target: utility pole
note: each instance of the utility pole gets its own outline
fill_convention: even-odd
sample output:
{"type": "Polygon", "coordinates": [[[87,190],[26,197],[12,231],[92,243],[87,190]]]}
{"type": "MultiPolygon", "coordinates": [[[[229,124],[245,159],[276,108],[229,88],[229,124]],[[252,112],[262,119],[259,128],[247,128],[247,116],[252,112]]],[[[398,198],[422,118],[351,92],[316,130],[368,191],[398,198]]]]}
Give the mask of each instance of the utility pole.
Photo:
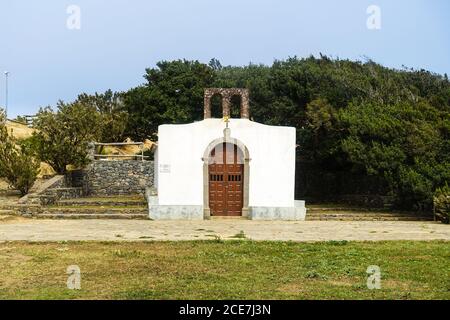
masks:
{"type": "Polygon", "coordinates": [[[6,80],[6,85],[5,102],[5,113],[7,119],[8,116],[8,77],[10,72],[6,71],[4,72],[6,80]]]}

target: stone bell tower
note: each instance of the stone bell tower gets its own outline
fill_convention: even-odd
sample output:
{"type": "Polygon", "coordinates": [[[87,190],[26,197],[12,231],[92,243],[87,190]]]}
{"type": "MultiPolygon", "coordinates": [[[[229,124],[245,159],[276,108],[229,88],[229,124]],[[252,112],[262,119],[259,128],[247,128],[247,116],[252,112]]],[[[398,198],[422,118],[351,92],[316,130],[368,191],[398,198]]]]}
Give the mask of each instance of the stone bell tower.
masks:
{"type": "Polygon", "coordinates": [[[249,119],[249,90],[241,88],[206,88],[204,96],[204,119],[208,119],[211,118],[211,100],[216,94],[222,96],[223,117],[230,117],[230,111],[231,101],[232,97],[237,96],[241,96],[241,106],[240,110],[241,118],[245,119],[249,119]]]}

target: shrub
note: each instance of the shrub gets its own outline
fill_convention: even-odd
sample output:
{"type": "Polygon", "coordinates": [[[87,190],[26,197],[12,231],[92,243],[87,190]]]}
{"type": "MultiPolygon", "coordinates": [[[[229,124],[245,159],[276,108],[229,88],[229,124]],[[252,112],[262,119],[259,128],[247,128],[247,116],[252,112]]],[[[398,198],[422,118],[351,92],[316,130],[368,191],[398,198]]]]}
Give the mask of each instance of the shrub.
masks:
{"type": "Polygon", "coordinates": [[[27,194],[34,183],[39,172],[40,163],[32,155],[29,149],[25,146],[17,145],[15,140],[9,136],[5,125],[2,119],[0,119],[0,177],[5,178],[10,185],[19,191],[23,195],[27,194]]]}
{"type": "Polygon", "coordinates": [[[440,220],[443,222],[448,224],[450,220],[450,188],[447,184],[445,186],[436,190],[434,198],[434,208],[435,216],[440,220]]]}

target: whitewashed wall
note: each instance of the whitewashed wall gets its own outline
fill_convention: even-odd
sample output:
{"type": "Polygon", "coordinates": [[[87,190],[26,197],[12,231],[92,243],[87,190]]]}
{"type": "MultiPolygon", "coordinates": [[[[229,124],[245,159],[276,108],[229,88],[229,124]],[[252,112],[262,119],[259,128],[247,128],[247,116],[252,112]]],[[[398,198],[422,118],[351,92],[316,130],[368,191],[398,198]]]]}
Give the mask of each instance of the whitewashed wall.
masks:
{"type": "MultiPolygon", "coordinates": [[[[207,119],[202,121],[184,125],[163,125],[159,127],[158,140],[157,172],[155,172],[158,189],[159,205],[203,205],[203,164],[202,157],[209,144],[214,140],[222,137],[225,124],[221,119],[207,119]]],[[[296,134],[295,128],[270,126],[264,125],[244,119],[231,119],[229,126],[231,130],[231,138],[236,138],[246,145],[250,154],[250,175],[249,206],[266,207],[294,207],[295,171],[295,156],[296,134]]]]}

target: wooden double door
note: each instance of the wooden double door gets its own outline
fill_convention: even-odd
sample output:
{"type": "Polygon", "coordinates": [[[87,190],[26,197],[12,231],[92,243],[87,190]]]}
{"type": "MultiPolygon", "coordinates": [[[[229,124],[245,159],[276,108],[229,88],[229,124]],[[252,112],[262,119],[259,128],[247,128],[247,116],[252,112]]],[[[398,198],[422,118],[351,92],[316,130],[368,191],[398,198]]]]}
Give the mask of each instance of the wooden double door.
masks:
{"type": "Polygon", "coordinates": [[[241,150],[235,144],[223,143],[216,146],[211,152],[209,164],[209,205],[212,216],[241,216],[243,207],[244,164],[244,158],[241,150]]]}

